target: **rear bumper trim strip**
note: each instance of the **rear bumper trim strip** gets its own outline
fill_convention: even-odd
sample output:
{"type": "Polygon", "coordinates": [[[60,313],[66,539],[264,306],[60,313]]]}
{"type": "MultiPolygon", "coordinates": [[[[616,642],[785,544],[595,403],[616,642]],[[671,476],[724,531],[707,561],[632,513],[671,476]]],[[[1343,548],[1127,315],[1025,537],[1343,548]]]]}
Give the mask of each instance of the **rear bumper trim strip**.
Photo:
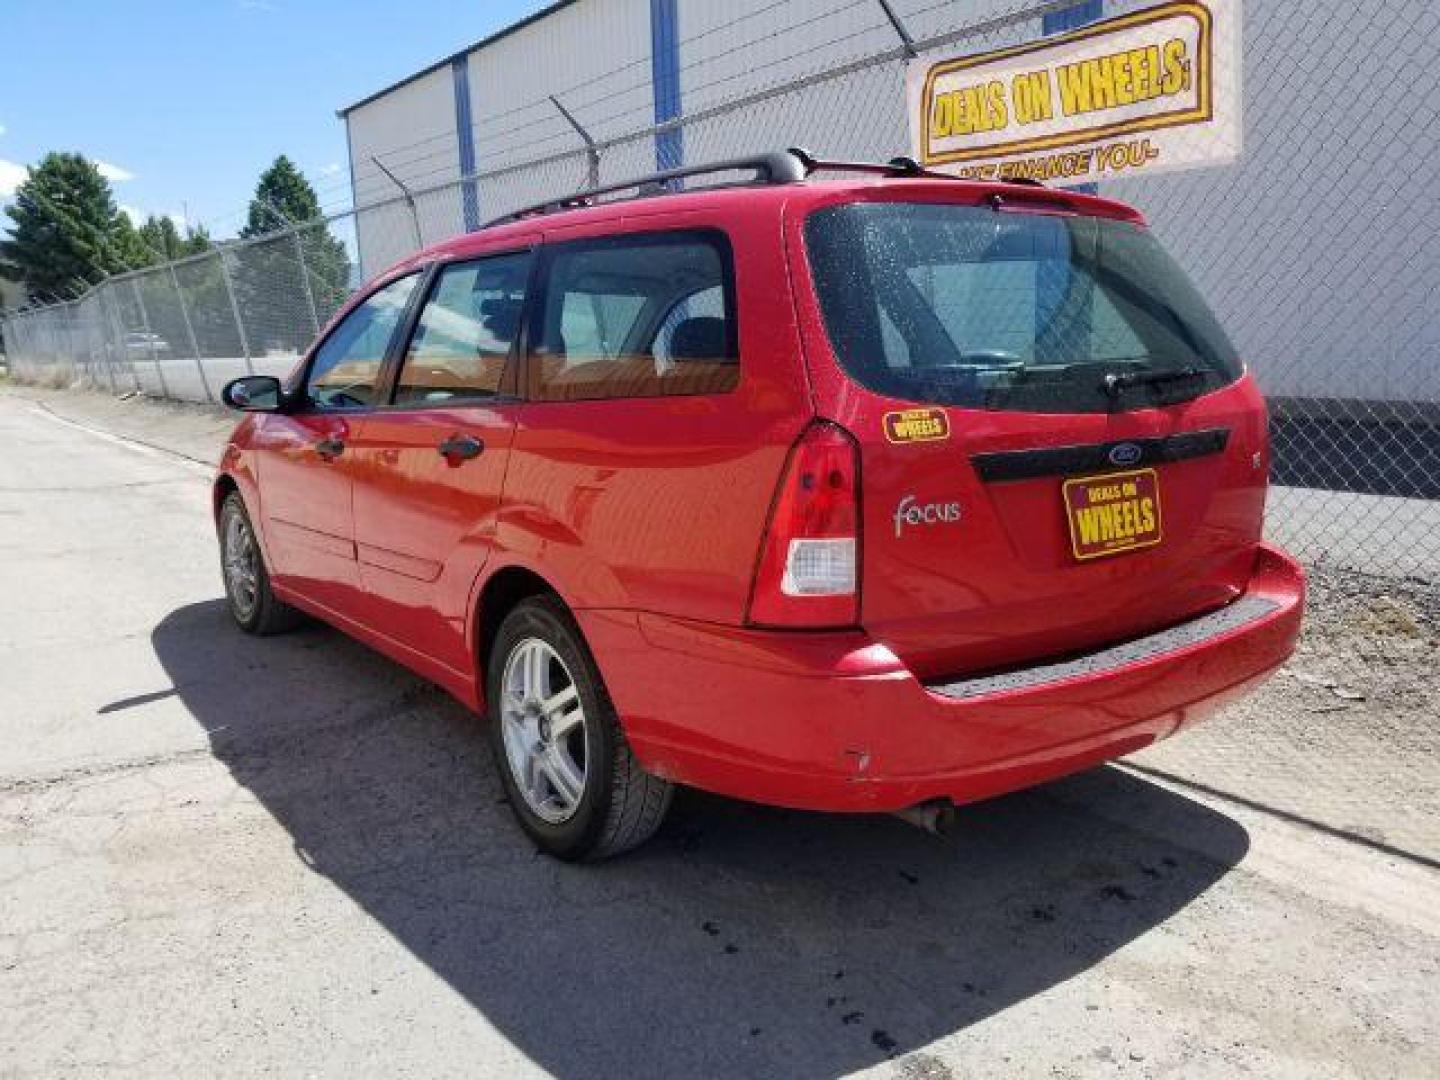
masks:
{"type": "Polygon", "coordinates": [[[1163,631],[1068,660],[1004,673],[927,685],[930,692],[949,698],[968,699],[990,694],[1020,691],[1085,676],[1094,676],[1180,650],[1226,634],[1264,618],[1281,607],[1277,601],[1252,595],[1240,599],[1224,608],[1163,631]]]}

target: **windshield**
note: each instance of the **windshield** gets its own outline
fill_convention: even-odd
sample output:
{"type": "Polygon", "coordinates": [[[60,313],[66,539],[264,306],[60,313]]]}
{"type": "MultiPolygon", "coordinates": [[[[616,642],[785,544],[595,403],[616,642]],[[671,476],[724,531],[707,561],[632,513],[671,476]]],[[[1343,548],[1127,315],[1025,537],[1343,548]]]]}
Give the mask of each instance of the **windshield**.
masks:
{"type": "Polygon", "coordinates": [[[832,347],[849,375],[871,390],[909,400],[978,408],[1047,412],[1091,412],[1152,406],[1186,400],[1233,381],[1242,371],[1232,345],[1189,280],[1145,228],[1118,220],[946,204],[856,203],[816,210],[806,221],[805,234],[810,263],[832,347]]]}

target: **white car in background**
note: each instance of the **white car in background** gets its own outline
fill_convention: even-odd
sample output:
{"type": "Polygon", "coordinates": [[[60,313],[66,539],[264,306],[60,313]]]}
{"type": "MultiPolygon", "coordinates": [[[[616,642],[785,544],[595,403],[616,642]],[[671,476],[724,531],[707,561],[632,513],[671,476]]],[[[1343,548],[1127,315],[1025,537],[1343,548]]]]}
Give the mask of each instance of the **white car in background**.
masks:
{"type": "Polygon", "coordinates": [[[133,331],[126,334],[125,341],[125,349],[130,355],[143,354],[147,356],[154,354],[168,354],[171,350],[171,345],[157,334],[140,331],[133,331]]]}

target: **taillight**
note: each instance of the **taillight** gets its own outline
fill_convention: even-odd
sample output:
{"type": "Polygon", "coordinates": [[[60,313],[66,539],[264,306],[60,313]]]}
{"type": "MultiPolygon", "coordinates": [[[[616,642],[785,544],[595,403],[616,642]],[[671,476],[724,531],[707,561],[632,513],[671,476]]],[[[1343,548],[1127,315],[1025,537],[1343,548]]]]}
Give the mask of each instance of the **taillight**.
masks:
{"type": "Polygon", "coordinates": [[[859,510],[858,503],[858,449],[849,434],[834,424],[819,422],[808,428],[792,450],[776,496],[762,548],[750,602],[749,621],[757,625],[817,628],[854,625],[858,620],[859,510]]]}

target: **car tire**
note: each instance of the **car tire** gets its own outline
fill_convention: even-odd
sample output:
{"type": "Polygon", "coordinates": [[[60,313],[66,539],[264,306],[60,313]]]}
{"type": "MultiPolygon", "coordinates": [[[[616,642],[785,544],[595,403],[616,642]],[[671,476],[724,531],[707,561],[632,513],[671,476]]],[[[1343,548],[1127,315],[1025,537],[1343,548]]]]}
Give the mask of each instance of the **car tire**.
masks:
{"type": "Polygon", "coordinates": [[[259,636],[271,635],[291,629],[304,620],[302,614],[275,596],[253,528],[239,492],[231,492],[223,501],[219,523],[221,567],[229,611],[237,624],[245,632],[259,636]]]}
{"type": "Polygon", "coordinates": [[[634,848],[651,837],[661,824],[672,799],[673,784],[644,770],[631,752],[597,667],[568,609],[553,595],[522,600],[501,622],[491,649],[486,677],[486,699],[492,746],[508,799],[524,831],[540,849],[564,861],[601,860],[634,848]]]}

